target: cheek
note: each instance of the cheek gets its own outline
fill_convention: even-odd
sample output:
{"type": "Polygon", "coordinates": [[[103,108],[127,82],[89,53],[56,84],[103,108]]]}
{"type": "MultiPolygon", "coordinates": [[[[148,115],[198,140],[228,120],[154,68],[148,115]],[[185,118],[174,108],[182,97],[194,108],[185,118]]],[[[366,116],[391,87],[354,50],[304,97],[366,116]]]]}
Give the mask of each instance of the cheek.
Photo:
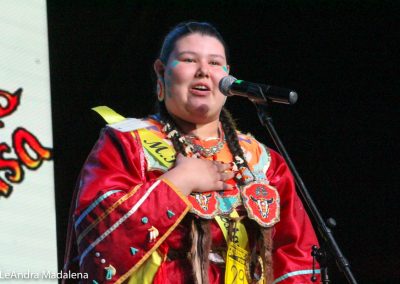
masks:
{"type": "Polygon", "coordinates": [[[227,99],[227,96],[226,96],[221,93],[221,96],[220,97],[223,105],[224,105],[227,99]]]}
{"type": "Polygon", "coordinates": [[[221,79],[226,76],[229,75],[222,69],[224,68],[219,67],[218,69],[214,70],[213,75],[213,79],[215,84],[218,85],[221,79]]]}
{"type": "Polygon", "coordinates": [[[171,78],[172,79],[174,83],[179,84],[183,84],[188,82],[189,80],[190,82],[191,77],[188,71],[186,70],[176,68],[178,69],[174,70],[172,75],[171,78]]]}
{"type": "Polygon", "coordinates": [[[192,64],[186,64],[182,62],[176,61],[175,60],[171,62],[170,67],[167,71],[167,75],[171,80],[174,84],[184,84],[190,82],[193,78],[195,76],[196,70],[195,66],[192,64]]]}
{"type": "Polygon", "coordinates": [[[180,96],[184,93],[191,81],[191,77],[184,71],[186,70],[179,70],[177,67],[175,70],[171,69],[166,71],[166,74],[164,82],[165,83],[166,95],[169,97],[175,96],[173,97],[180,96]]]}
{"type": "Polygon", "coordinates": [[[172,67],[166,70],[164,82],[165,83],[166,95],[169,97],[171,97],[173,93],[177,92],[176,91],[176,87],[180,85],[178,85],[181,76],[179,70],[178,71],[176,67],[177,67],[179,62],[177,60],[176,63],[174,62],[173,61],[171,65],[172,67]]]}

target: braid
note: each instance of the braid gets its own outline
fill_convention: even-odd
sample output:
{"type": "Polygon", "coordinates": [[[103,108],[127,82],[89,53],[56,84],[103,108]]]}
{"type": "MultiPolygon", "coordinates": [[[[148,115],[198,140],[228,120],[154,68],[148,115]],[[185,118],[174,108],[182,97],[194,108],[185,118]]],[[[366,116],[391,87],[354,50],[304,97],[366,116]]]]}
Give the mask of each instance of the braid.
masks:
{"type": "MultiPolygon", "coordinates": [[[[236,161],[238,165],[238,167],[243,166],[247,168],[248,168],[251,173],[251,171],[246,160],[242,149],[239,143],[238,136],[236,130],[236,126],[234,121],[231,115],[227,109],[223,108],[221,112],[220,119],[224,133],[225,133],[226,139],[229,149],[233,155],[234,161],[236,161]],[[236,156],[238,156],[242,159],[242,163],[241,164],[237,161],[235,159],[236,156]]],[[[236,181],[240,184],[244,183],[240,180],[236,181]]]]}
{"type": "MultiPolygon", "coordinates": [[[[250,169],[246,160],[242,149],[240,146],[236,130],[236,126],[228,110],[223,108],[221,112],[220,119],[222,126],[223,130],[225,134],[229,149],[234,157],[235,162],[236,161],[235,157],[239,156],[242,160],[241,166],[248,168],[254,179],[254,175],[250,169]]],[[[264,278],[267,282],[265,283],[271,283],[271,279],[273,279],[272,252],[272,232],[271,228],[260,228],[261,236],[260,235],[261,247],[261,257],[263,261],[263,266],[264,278]]],[[[244,181],[240,180],[242,179],[235,178],[239,185],[243,185],[244,181]]]]}
{"type": "Polygon", "coordinates": [[[159,110],[161,121],[165,124],[169,124],[171,128],[172,129],[168,129],[168,133],[169,132],[176,130],[176,134],[171,136],[170,138],[175,149],[177,153],[180,153],[186,156],[186,152],[184,147],[183,144],[179,139],[181,136],[180,132],[179,132],[178,128],[168,112],[166,108],[164,103],[159,103],[159,110]]]}

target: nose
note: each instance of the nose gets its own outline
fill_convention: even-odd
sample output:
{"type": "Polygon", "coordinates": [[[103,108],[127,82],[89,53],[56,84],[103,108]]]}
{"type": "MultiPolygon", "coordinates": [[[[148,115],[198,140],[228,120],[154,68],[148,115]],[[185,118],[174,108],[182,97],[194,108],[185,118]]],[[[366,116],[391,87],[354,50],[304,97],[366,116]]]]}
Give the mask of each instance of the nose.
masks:
{"type": "Polygon", "coordinates": [[[206,62],[200,61],[202,62],[199,62],[198,68],[196,72],[196,77],[206,77],[208,78],[210,74],[209,67],[208,63],[206,62]]]}

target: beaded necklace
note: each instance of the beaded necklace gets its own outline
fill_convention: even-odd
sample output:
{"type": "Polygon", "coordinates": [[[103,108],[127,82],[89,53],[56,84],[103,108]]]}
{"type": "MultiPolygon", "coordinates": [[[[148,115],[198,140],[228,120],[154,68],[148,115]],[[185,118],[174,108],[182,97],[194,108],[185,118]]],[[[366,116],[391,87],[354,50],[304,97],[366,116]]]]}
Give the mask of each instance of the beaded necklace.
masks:
{"type": "MultiPolygon", "coordinates": [[[[223,131],[220,128],[219,131],[222,136],[217,144],[211,147],[207,148],[197,144],[193,143],[194,137],[186,137],[180,134],[180,132],[172,127],[170,123],[161,120],[161,122],[164,126],[162,130],[170,140],[174,137],[183,145],[186,156],[191,157],[195,157],[199,158],[202,156],[206,158],[212,157],[219,153],[223,147],[226,142],[226,139],[223,131]]],[[[235,173],[235,178],[243,182],[248,178],[244,175],[246,169],[244,160],[238,155],[235,155],[233,163],[232,168],[235,173]]]]}
{"type": "MultiPolygon", "coordinates": [[[[224,145],[225,145],[226,141],[224,134],[220,126],[219,125],[218,131],[219,135],[218,142],[217,144],[210,147],[205,147],[196,143],[195,142],[196,136],[184,136],[184,139],[185,138],[183,143],[187,145],[191,145],[193,148],[193,153],[197,153],[206,158],[212,157],[213,156],[220,152],[224,145]]],[[[216,138],[211,138],[214,139],[216,138]]]]}

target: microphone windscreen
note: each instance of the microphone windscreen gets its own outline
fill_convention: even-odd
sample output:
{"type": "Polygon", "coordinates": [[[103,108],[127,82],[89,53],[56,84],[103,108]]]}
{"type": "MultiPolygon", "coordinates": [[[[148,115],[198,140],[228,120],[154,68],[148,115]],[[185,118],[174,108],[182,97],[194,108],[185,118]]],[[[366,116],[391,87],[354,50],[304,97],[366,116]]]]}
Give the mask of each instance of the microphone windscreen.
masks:
{"type": "Polygon", "coordinates": [[[224,96],[228,96],[230,95],[229,93],[230,87],[237,79],[234,77],[229,75],[222,78],[219,83],[219,88],[222,94],[226,95],[224,96]]]}

